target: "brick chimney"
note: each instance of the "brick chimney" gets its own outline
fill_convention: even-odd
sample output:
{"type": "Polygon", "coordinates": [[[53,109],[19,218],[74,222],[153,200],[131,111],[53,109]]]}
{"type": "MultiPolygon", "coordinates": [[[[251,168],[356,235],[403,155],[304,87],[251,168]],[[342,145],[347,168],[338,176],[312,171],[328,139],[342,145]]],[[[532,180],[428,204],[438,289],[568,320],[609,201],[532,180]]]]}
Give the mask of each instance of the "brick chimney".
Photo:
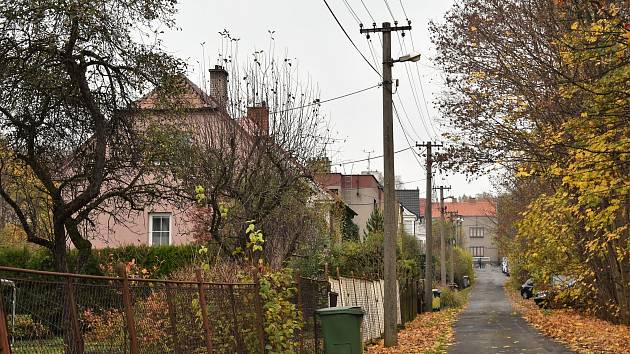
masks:
{"type": "Polygon", "coordinates": [[[250,107],[247,108],[247,118],[253,122],[259,127],[261,135],[265,136],[269,134],[269,108],[264,101],[260,106],[250,107]]]}
{"type": "Polygon", "coordinates": [[[228,95],[227,87],[228,81],[228,73],[223,67],[219,65],[215,65],[214,69],[209,69],[210,83],[210,96],[216,100],[220,105],[223,109],[227,107],[228,95]]]}

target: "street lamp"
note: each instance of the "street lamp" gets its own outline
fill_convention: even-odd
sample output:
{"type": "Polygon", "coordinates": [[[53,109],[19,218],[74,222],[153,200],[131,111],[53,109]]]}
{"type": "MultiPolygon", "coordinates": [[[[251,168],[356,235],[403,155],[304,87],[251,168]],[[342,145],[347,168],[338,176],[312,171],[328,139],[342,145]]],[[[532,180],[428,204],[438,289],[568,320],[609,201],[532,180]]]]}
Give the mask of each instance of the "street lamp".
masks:
{"type": "Polygon", "coordinates": [[[422,55],[418,52],[412,52],[412,53],[405,55],[401,56],[399,59],[391,61],[393,62],[391,63],[402,62],[416,62],[420,60],[421,56],[422,55]]]}

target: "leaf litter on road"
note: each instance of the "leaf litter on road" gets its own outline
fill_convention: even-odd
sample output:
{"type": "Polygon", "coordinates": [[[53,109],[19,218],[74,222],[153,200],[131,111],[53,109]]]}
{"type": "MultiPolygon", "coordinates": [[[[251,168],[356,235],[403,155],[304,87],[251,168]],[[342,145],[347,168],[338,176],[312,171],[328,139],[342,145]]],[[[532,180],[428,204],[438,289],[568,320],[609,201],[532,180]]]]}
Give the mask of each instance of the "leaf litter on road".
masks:
{"type": "Polygon", "coordinates": [[[601,353],[630,354],[630,326],[616,324],[583,314],[571,309],[555,309],[551,310],[541,309],[532,301],[523,299],[514,291],[506,287],[506,291],[516,311],[521,314],[523,318],[542,333],[563,343],[580,353],[601,353]]]}

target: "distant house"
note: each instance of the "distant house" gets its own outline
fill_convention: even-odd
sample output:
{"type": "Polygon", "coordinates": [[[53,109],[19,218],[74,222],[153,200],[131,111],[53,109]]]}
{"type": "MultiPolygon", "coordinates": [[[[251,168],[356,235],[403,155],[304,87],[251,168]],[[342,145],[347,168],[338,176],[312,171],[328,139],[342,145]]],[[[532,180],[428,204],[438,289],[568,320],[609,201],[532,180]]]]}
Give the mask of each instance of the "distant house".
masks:
{"type": "Polygon", "coordinates": [[[325,173],[316,175],[315,180],[332,193],[339,196],[356,214],[352,221],[359,227],[359,235],[361,239],[363,238],[367,223],[373,210],[376,208],[383,209],[384,197],[383,187],[373,174],[360,174],[346,175],[339,173],[325,173]]]}
{"type": "MultiPolygon", "coordinates": [[[[497,220],[496,205],[491,200],[485,199],[468,198],[454,202],[445,202],[446,212],[457,212],[461,220],[461,224],[456,242],[461,247],[469,251],[473,257],[480,258],[487,262],[498,263],[500,257],[496,241],[496,232],[497,220]]],[[[440,216],[439,203],[434,202],[432,205],[432,215],[434,220],[439,220],[440,216]]],[[[420,208],[422,213],[424,213],[425,207],[425,199],[420,199],[420,208]]]]}
{"type": "MultiPolygon", "coordinates": [[[[317,182],[334,194],[339,196],[356,214],[352,220],[359,228],[360,239],[363,239],[367,223],[374,208],[384,209],[384,190],[376,175],[372,172],[348,175],[330,172],[318,174],[316,178],[317,182]]],[[[423,245],[426,239],[424,229],[421,225],[421,215],[419,211],[419,190],[396,190],[396,196],[397,206],[396,210],[399,226],[410,235],[414,235],[423,245]]]]}
{"type": "Polygon", "coordinates": [[[426,235],[425,228],[422,222],[424,216],[420,213],[419,196],[419,189],[411,189],[409,190],[396,190],[396,198],[400,205],[400,211],[399,216],[402,227],[409,235],[413,235],[423,246],[426,241],[426,235]]]}
{"type": "MultiPolygon", "coordinates": [[[[193,242],[193,220],[194,202],[177,205],[164,200],[138,211],[112,217],[108,212],[97,215],[96,230],[88,235],[95,248],[112,247],[135,244],[158,245],[175,245],[193,242]]],[[[269,109],[264,105],[248,108],[245,116],[238,119],[231,118],[226,111],[228,74],[222,67],[218,66],[210,70],[210,94],[206,93],[187,78],[182,77],[184,87],[180,98],[185,113],[175,119],[179,119],[189,127],[195,127],[195,122],[208,123],[204,132],[193,131],[192,134],[210,134],[221,135],[223,126],[238,127],[237,139],[241,140],[240,144],[247,144],[247,140],[255,133],[269,134],[269,109]]],[[[308,203],[310,207],[324,207],[327,211],[324,217],[330,225],[334,224],[333,210],[346,207],[341,200],[313,180],[304,179],[314,193],[308,203]]],[[[139,109],[157,119],[174,119],[170,111],[157,107],[154,93],[150,93],[137,102],[139,109]]],[[[295,162],[297,168],[301,167],[295,162]]]]}

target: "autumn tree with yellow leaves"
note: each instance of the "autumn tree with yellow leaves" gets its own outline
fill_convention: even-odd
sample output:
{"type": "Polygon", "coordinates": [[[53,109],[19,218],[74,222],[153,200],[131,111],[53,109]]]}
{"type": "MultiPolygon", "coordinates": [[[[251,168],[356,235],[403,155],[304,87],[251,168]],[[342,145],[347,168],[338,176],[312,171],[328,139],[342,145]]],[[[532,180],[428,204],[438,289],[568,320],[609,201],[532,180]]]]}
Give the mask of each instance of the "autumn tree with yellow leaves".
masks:
{"type": "Polygon", "coordinates": [[[516,266],[541,284],[550,282],[553,275],[565,275],[576,280],[575,285],[561,291],[556,300],[566,304],[580,304],[583,309],[615,322],[630,324],[630,145],[630,7],[626,1],[530,1],[468,0],[457,4],[448,14],[445,24],[432,24],[433,39],[438,49],[438,61],[448,77],[448,88],[441,102],[442,111],[455,129],[449,136],[454,143],[449,161],[452,167],[471,173],[496,168],[506,171],[504,201],[513,208],[512,213],[500,230],[503,244],[510,254],[516,266]]]}

